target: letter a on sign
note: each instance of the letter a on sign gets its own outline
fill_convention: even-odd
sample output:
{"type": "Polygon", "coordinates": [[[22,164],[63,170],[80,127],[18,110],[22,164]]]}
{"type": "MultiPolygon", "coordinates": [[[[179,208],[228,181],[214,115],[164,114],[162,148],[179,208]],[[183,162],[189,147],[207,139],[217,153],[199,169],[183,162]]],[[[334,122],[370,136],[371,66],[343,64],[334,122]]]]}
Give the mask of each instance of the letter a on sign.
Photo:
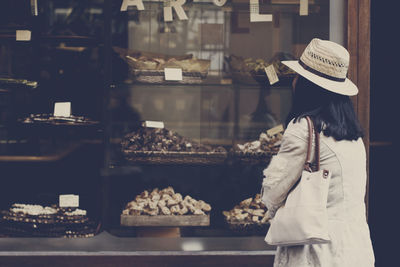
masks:
{"type": "Polygon", "coordinates": [[[182,7],[183,4],[185,4],[186,0],[167,0],[166,2],[165,0],[163,11],[164,9],[164,21],[173,21],[172,10],[172,8],[174,8],[180,20],[188,20],[188,18],[185,12],[182,7]]]}
{"type": "Polygon", "coordinates": [[[123,0],[120,11],[127,11],[128,6],[136,6],[138,10],[143,10],[145,9],[143,4],[142,0],[123,0]]]}

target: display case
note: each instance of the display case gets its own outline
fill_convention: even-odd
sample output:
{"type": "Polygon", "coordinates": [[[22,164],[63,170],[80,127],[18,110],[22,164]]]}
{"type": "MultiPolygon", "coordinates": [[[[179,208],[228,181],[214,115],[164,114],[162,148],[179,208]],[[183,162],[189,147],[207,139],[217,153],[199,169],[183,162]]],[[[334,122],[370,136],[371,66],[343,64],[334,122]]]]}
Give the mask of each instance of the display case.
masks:
{"type": "MultiPolygon", "coordinates": [[[[113,257],[122,266],[130,263],[120,258],[128,256],[143,263],[166,261],[179,264],[186,260],[196,262],[196,257],[219,263],[233,257],[239,262],[272,265],[275,249],[263,241],[269,225],[265,214],[267,209],[260,200],[262,173],[278,150],[291,104],[293,72],[280,61],[297,59],[312,38],[330,39],[349,47],[351,53],[362,38],[351,33],[357,32],[348,12],[360,13],[352,1],[311,0],[307,1],[261,0],[128,1],[122,0],[97,0],[79,1],[44,0],[40,1],[9,1],[0,9],[4,16],[0,16],[0,98],[1,125],[0,164],[4,169],[6,185],[1,196],[2,228],[10,231],[18,220],[7,220],[25,212],[21,203],[41,205],[39,220],[58,220],[44,214],[53,207],[57,216],[75,215],[74,220],[92,223],[82,226],[87,232],[80,234],[69,229],[69,235],[57,233],[55,225],[45,228],[54,230],[47,236],[37,230],[38,219],[28,212],[29,231],[19,230],[17,234],[1,230],[0,255],[36,255],[113,257]],[[60,196],[79,196],[79,207],[58,207],[60,196]],[[72,113],[67,116],[56,116],[55,103],[71,103],[72,113]]],[[[350,75],[364,75],[353,60],[350,75]]],[[[82,263],[89,264],[92,260],[82,257],[82,263]]]]}
{"type": "MultiPolygon", "coordinates": [[[[18,1],[1,1],[0,6],[0,163],[2,181],[0,203],[0,233],[2,246],[6,251],[13,242],[22,238],[39,238],[90,237],[100,233],[101,223],[101,208],[97,204],[100,200],[101,183],[97,177],[102,163],[102,150],[98,146],[103,142],[102,115],[104,82],[102,78],[104,51],[104,30],[103,1],[18,1]],[[65,206],[60,199],[63,195],[68,196],[74,194],[80,196],[80,207],[65,206]],[[93,155],[93,151],[97,151],[98,156],[93,155]],[[90,156],[90,161],[84,160],[90,156]]],[[[35,247],[34,243],[28,242],[27,251],[31,250],[35,247]]]]}
{"type": "Polygon", "coordinates": [[[82,139],[89,139],[93,136],[98,137],[99,124],[101,120],[103,83],[101,77],[101,66],[103,50],[103,34],[102,1],[93,1],[85,3],[78,3],[79,1],[19,1],[5,1],[1,2],[0,53],[1,118],[1,138],[0,161],[51,161],[60,159],[76,148],[82,139]],[[55,102],[71,102],[70,118],[54,117],[55,102]]]}

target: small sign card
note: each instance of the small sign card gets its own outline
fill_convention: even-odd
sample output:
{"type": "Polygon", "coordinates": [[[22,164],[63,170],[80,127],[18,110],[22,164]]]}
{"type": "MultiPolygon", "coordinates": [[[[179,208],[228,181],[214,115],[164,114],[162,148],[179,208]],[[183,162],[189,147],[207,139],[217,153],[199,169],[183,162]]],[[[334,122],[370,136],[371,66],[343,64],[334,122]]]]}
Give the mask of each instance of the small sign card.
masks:
{"type": "Polygon", "coordinates": [[[70,117],[71,115],[71,102],[56,102],[54,106],[54,114],[52,114],[56,117],[70,117]]]}
{"type": "Polygon", "coordinates": [[[272,128],[268,130],[267,131],[267,135],[272,137],[273,136],[279,133],[285,132],[284,131],[284,129],[282,124],[279,124],[279,125],[272,128]]]}
{"type": "Polygon", "coordinates": [[[65,194],[63,195],[59,195],[59,206],[62,207],[79,207],[79,195],[69,194],[65,194]]]}
{"type": "Polygon", "coordinates": [[[164,123],[159,121],[146,121],[142,123],[143,128],[144,127],[155,128],[162,128],[160,129],[164,128],[164,123]]]}
{"type": "Polygon", "coordinates": [[[279,81],[279,79],[276,72],[273,64],[270,65],[265,68],[264,67],[267,76],[270,83],[270,85],[272,85],[279,81]]]}
{"type": "Polygon", "coordinates": [[[165,68],[164,70],[165,76],[165,80],[174,81],[182,81],[183,78],[182,73],[182,69],[178,68],[165,68]]]}
{"type": "Polygon", "coordinates": [[[16,30],[16,41],[30,41],[31,39],[31,31],[29,30],[16,30]]]}
{"type": "Polygon", "coordinates": [[[309,1],[307,0],[300,0],[300,4],[299,15],[302,16],[307,16],[308,14],[309,5],[309,1]]]}

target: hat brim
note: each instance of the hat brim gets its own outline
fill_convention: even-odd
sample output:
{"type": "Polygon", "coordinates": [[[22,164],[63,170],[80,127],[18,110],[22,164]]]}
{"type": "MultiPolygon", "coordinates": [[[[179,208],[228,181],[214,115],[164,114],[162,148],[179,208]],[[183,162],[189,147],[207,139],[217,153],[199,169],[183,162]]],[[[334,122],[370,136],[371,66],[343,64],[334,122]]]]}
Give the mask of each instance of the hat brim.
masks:
{"type": "Polygon", "coordinates": [[[346,78],[344,82],[340,82],[327,79],[311,72],[305,69],[301,66],[297,60],[290,61],[282,61],[283,64],[287,66],[294,71],[305,78],[314,83],[325,89],[338,94],[350,96],[358,95],[358,88],[350,79],[346,78]]]}

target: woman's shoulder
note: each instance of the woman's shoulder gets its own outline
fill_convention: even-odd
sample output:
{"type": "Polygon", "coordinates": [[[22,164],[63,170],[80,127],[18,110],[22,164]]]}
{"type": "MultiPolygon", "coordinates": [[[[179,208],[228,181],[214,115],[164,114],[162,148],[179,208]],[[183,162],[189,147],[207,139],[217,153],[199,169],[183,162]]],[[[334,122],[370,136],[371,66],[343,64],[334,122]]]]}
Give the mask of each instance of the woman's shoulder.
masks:
{"type": "Polygon", "coordinates": [[[287,126],[285,133],[287,135],[293,135],[305,140],[308,140],[308,134],[309,134],[308,130],[308,126],[307,119],[305,118],[301,118],[297,120],[293,119],[292,119],[287,126]]]}

